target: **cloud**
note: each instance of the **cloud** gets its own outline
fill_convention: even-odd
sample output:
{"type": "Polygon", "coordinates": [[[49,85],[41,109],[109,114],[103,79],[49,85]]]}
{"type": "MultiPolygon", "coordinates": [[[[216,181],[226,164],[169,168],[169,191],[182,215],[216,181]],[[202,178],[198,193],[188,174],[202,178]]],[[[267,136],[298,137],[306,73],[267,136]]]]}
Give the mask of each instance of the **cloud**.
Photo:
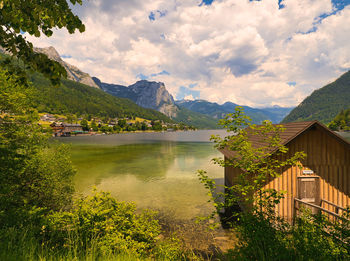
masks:
{"type": "Polygon", "coordinates": [[[156,0],[152,1],[130,0],[94,0],[84,2],[83,7],[75,6],[74,10],[83,20],[86,26],[86,33],[69,35],[65,30],[57,30],[51,38],[41,38],[27,37],[40,47],[52,45],[61,53],[65,55],[65,60],[85,71],[107,82],[129,85],[142,77],[157,81],[163,81],[173,97],[199,96],[188,91],[200,91],[200,99],[222,103],[226,101],[253,106],[267,106],[274,105],[289,106],[297,104],[314,90],[328,83],[350,68],[350,27],[344,25],[350,24],[350,7],[339,0],[271,0],[253,1],[219,0],[213,1],[191,0],[156,0]],[[291,82],[299,83],[294,86],[291,82]],[[198,85],[192,87],[193,82],[198,85]]]}
{"type": "MultiPolygon", "coordinates": [[[[198,90],[193,90],[193,87],[189,87],[181,86],[178,91],[176,98],[178,100],[186,99],[189,100],[199,99],[200,95],[200,91],[198,90]]],[[[191,86],[193,86],[192,84],[191,86]]]]}

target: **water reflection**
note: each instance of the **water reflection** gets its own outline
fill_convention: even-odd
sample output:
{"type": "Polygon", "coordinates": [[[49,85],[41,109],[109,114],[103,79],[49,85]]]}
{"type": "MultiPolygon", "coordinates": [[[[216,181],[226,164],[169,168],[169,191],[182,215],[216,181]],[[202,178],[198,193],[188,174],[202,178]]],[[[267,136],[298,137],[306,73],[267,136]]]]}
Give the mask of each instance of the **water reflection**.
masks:
{"type": "Polygon", "coordinates": [[[200,214],[204,215],[210,212],[212,208],[207,202],[207,192],[197,178],[196,173],[197,169],[205,169],[214,178],[223,178],[223,168],[211,164],[211,159],[219,155],[211,143],[178,142],[164,141],[162,142],[131,144],[117,146],[95,145],[72,145],[72,160],[77,170],[76,183],[76,191],[86,194],[90,192],[92,187],[96,186],[101,190],[111,191],[113,195],[122,200],[134,201],[141,207],[149,207],[174,212],[179,218],[192,218],[200,214]]]}

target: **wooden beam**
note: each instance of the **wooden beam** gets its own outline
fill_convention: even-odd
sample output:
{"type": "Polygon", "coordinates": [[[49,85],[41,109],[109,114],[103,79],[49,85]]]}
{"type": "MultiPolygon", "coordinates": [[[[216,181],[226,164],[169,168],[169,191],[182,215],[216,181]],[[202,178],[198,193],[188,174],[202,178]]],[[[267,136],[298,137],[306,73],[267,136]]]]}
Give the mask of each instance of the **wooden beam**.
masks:
{"type": "MultiPolygon", "coordinates": [[[[294,197],[294,201],[310,206],[325,212],[340,219],[346,220],[348,220],[338,214],[335,213],[319,206],[311,203],[305,202],[299,199],[295,198],[294,197]]],[[[295,207],[296,210],[299,210],[299,208],[295,207]]]]}

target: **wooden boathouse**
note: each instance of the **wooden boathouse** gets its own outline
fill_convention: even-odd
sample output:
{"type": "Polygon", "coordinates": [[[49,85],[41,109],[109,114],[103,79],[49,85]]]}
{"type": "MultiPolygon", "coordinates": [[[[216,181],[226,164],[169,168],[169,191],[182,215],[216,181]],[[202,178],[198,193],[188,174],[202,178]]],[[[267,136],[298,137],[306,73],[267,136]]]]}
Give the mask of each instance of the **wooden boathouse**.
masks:
{"type": "MultiPolygon", "coordinates": [[[[291,221],[296,214],[300,206],[304,205],[312,209],[313,213],[321,211],[335,217],[339,217],[346,207],[350,206],[350,143],[339,135],[317,121],[311,121],[309,122],[300,122],[281,124],[285,129],[280,135],[283,144],[289,149],[287,154],[283,157],[291,157],[294,153],[302,151],[306,153],[307,157],[301,162],[302,168],[294,166],[283,169],[279,177],[269,180],[264,187],[266,189],[275,189],[278,191],[286,191],[285,196],[278,205],[276,211],[279,215],[291,221]]],[[[241,172],[239,169],[230,166],[225,168],[225,186],[233,186],[235,179],[241,172]]],[[[256,136],[247,136],[253,147],[257,147],[261,146],[261,142],[260,138],[256,136]]],[[[226,159],[233,156],[234,152],[227,149],[221,150],[226,159]]]]}

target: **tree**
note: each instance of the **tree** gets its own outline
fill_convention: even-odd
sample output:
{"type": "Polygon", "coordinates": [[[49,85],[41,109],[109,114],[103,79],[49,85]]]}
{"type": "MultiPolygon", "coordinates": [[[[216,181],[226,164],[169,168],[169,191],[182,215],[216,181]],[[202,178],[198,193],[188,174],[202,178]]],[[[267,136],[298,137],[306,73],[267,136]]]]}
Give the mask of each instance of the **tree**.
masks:
{"type": "Polygon", "coordinates": [[[83,119],[80,123],[80,124],[82,127],[83,131],[89,131],[89,127],[88,122],[86,119],[83,119]]]}
{"type": "MultiPolygon", "coordinates": [[[[8,68],[10,73],[19,75],[22,82],[26,81],[25,69],[30,68],[43,74],[51,80],[52,84],[57,85],[60,83],[60,79],[67,76],[65,69],[58,63],[48,59],[46,55],[39,53],[33,52],[33,45],[23,37],[23,33],[27,33],[38,38],[43,34],[49,37],[52,35],[55,28],[61,28],[65,27],[69,33],[73,33],[78,29],[81,33],[86,29],[79,17],[73,14],[67,0],[33,0],[29,1],[25,0],[0,0],[0,46],[4,48],[8,53],[24,62],[27,68],[24,68],[7,58],[1,63],[8,68]]],[[[82,4],[82,0],[68,0],[72,4],[82,4]]]]}
{"type": "Polygon", "coordinates": [[[48,142],[48,136],[42,133],[41,127],[38,124],[38,116],[35,110],[31,109],[30,104],[30,97],[33,90],[30,85],[26,86],[21,85],[15,77],[10,75],[7,71],[0,69],[0,111],[2,115],[0,119],[0,221],[1,226],[5,226],[19,224],[23,224],[27,221],[33,210],[38,209],[42,211],[59,210],[63,208],[69,207],[74,189],[72,178],[75,172],[71,164],[66,146],[54,144],[48,142]]]}
{"type": "Polygon", "coordinates": [[[128,122],[124,119],[119,119],[118,122],[118,124],[122,130],[124,127],[126,127],[127,123],[128,122]]]}
{"type": "Polygon", "coordinates": [[[96,120],[92,120],[91,125],[92,130],[94,131],[98,131],[98,127],[95,121],[96,120]]]}
{"type": "Polygon", "coordinates": [[[162,129],[162,125],[160,121],[153,121],[151,122],[152,128],[152,130],[161,131],[162,129]]]}
{"type": "MultiPolygon", "coordinates": [[[[280,174],[279,169],[289,166],[294,166],[306,156],[303,152],[299,152],[289,158],[279,156],[286,155],[288,148],[282,145],[280,135],[284,130],[281,125],[274,125],[268,121],[264,121],[262,125],[251,124],[251,119],[244,114],[242,107],[237,106],[234,113],[229,114],[223,119],[219,121],[219,125],[223,126],[229,134],[227,137],[212,136],[211,140],[215,142],[215,147],[219,149],[225,148],[235,152],[235,156],[231,158],[217,158],[213,159],[214,163],[224,167],[231,166],[242,170],[235,184],[231,187],[225,187],[225,193],[220,193],[215,196],[211,194],[215,203],[217,214],[223,209],[229,209],[238,205],[242,205],[249,206],[252,211],[266,210],[266,207],[272,202],[278,202],[283,195],[275,190],[264,190],[263,187],[267,180],[271,178],[277,178],[280,174]],[[250,134],[259,137],[264,145],[257,148],[253,147],[248,138],[250,134]],[[223,196],[226,200],[222,203],[217,199],[223,196]],[[276,157],[271,157],[273,152],[276,157]]],[[[200,171],[199,176],[202,182],[212,191],[215,189],[215,182],[208,177],[205,172],[200,171]]]]}
{"type": "Polygon", "coordinates": [[[144,131],[148,129],[147,125],[145,121],[144,120],[141,124],[141,130],[144,131]]]}

